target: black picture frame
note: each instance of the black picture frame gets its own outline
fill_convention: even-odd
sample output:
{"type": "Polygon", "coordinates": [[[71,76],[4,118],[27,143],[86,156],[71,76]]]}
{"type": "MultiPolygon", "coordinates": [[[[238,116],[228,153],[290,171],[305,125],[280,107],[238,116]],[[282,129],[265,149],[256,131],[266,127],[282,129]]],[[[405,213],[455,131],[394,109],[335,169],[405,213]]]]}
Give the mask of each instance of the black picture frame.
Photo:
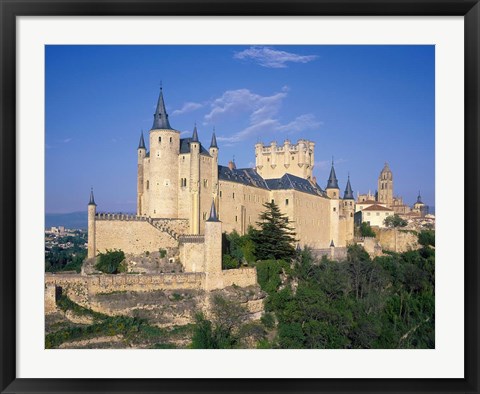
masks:
{"type": "Polygon", "coordinates": [[[0,0],[1,36],[1,147],[1,216],[0,273],[1,277],[0,388],[2,393],[112,393],[249,392],[254,393],[287,392],[395,392],[478,393],[479,349],[479,303],[478,236],[479,132],[480,86],[479,82],[480,36],[480,6],[477,0],[468,1],[454,0],[382,0],[320,0],[280,1],[257,0],[245,1],[144,0],[137,2],[133,0],[73,1],[60,0],[54,1],[41,0],[19,1],[0,0]],[[15,270],[16,252],[16,118],[16,17],[26,15],[75,16],[113,15],[211,15],[215,16],[238,15],[244,16],[261,15],[370,15],[374,16],[391,15],[407,16],[418,15],[452,15],[463,16],[465,21],[465,207],[469,209],[465,219],[465,377],[461,379],[86,379],[16,379],[16,274],[15,270]]]}

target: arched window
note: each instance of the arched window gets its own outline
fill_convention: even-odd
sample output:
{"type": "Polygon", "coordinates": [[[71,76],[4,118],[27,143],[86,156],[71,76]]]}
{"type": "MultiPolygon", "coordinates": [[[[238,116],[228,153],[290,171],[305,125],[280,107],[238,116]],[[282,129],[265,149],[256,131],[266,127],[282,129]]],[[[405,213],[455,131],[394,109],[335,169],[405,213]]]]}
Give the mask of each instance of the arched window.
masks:
{"type": "Polygon", "coordinates": [[[159,137],[158,140],[159,143],[161,143],[161,137],[159,137]]]}
{"type": "Polygon", "coordinates": [[[172,137],[170,137],[170,144],[172,141],[172,137]]]}
{"type": "Polygon", "coordinates": [[[148,191],[149,187],[149,182],[147,179],[146,184],[146,188],[148,191]]]}

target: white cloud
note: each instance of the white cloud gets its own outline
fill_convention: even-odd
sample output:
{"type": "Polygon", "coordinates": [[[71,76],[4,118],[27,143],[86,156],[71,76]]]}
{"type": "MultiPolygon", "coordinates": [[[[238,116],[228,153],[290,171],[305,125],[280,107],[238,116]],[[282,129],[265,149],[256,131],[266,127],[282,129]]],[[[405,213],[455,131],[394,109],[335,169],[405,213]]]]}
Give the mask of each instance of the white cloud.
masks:
{"type": "MultiPolygon", "coordinates": [[[[332,160],[321,160],[323,161],[318,161],[314,163],[315,168],[318,170],[324,170],[326,169],[330,170],[332,162],[332,160]]],[[[341,159],[334,159],[334,166],[337,166],[338,164],[342,164],[348,161],[345,159],[339,158],[341,159]]]]}
{"type": "Polygon", "coordinates": [[[249,126],[231,136],[219,136],[217,139],[224,142],[233,143],[239,142],[253,135],[264,136],[268,134],[279,133],[295,133],[301,131],[318,128],[321,124],[313,114],[302,114],[286,124],[281,123],[277,116],[280,111],[283,101],[288,96],[288,87],[283,87],[280,92],[275,93],[270,96],[264,96],[254,93],[247,89],[242,89],[226,91],[222,96],[214,100],[211,105],[211,111],[205,117],[206,124],[213,122],[226,115],[231,116],[231,115],[244,113],[249,115],[249,126]]]}
{"type": "Polygon", "coordinates": [[[301,55],[284,51],[280,51],[269,47],[252,46],[248,49],[234,54],[234,59],[250,59],[264,67],[271,68],[287,68],[286,62],[300,63],[307,63],[316,59],[317,55],[301,55]]]}
{"type": "Polygon", "coordinates": [[[191,102],[186,102],[181,109],[176,110],[172,112],[172,116],[180,115],[185,113],[192,112],[198,109],[203,107],[203,104],[199,103],[191,102]]]}
{"type": "Polygon", "coordinates": [[[63,140],[63,143],[68,143],[72,141],[72,138],[67,138],[63,140]]]}

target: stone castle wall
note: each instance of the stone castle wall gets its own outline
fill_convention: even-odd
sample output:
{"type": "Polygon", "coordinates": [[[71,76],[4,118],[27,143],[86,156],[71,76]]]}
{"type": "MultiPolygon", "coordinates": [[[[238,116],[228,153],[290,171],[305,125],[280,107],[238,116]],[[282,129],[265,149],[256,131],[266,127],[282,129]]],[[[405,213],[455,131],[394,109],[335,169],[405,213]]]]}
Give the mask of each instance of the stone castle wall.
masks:
{"type": "MultiPolygon", "coordinates": [[[[178,243],[175,238],[177,231],[182,231],[183,226],[186,225],[186,221],[176,221],[172,220],[168,221],[169,232],[163,231],[156,227],[145,218],[126,215],[97,215],[95,222],[95,244],[97,252],[103,252],[109,249],[119,249],[127,253],[140,254],[146,251],[157,251],[161,249],[178,247],[178,243]]],[[[161,228],[162,222],[158,221],[157,225],[161,228]]]]}
{"type": "Polygon", "coordinates": [[[178,273],[176,274],[142,275],[130,275],[126,274],[112,275],[103,274],[101,275],[90,275],[86,276],[70,274],[45,274],[45,278],[46,294],[46,312],[48,304],[50,310],[51,302],[51,287],[60,287],[63,293],[73,300],[81,305],[88,307],[91,296],[101,293],[108,293],[120,291],[124,291],[145,292],[163,290],[181,289],[202,290],[204,282],[205,273],[178,273]]]}
{"type": "Polygon", "coordinates": [[[205,272],[204,253],[205,251],[204,236],[198,235],[187,235],[180,238],[180,245],[179,249],[180,253],[180,262],[183,266],[186,272],[205,272]]]}
{"type": "Polygon", "coordinates": [[[410,231],[398,229],[381,228],[377,228],[373,227],[374,232],[376,233],[376,237],[379,243],[383,249],[399,253],[402,253],[409,250],[415,250],[421,247],[418,243],[418,235],[410,231]]]}
{"type": "Polygon", "coordinates": [[[240,287],[244,287],[257,284],[257,275],[256,268],[238,268],[240,269],[224,270],[222,271],[223,277],[223,287],[235,285],[240,287]]]}

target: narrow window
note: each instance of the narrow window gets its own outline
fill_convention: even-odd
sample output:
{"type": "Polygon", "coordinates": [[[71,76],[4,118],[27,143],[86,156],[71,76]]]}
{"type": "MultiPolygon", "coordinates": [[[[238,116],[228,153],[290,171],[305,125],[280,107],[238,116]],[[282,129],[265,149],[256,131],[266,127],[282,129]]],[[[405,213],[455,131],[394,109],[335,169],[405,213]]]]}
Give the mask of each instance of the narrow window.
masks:
{"type": "Polygon", "coordinates": [[[170,137],[170,143],[172,143],[172,137],[170,137]]]}
{"type": "Polygon", "coordinates": [[[219,195],[221,199],[222,196],[222,191],[220,189],[219,195]]]}
{"type": "Polygon", "coordinates": [[[334,212],[336,212],[336,208],[334,206],[333,211],[334,212]]]}
{"type": "Polygon", "coordinates": [[[285,205],[288,205],[289,204],[289,200],[287,198],[285,201],[285,205]]]}
{"type": "Polygon", "coordinates": [[[353,213],[350,213],[350,217],[353,217],[353,213]]]}
{"type": "Polygon", "coordinates": [[[237,222],[237,216],[235,216],[235,222],[237,222]]]}
{"type": "Polygon", "coordinates": [[[146,188],[148,191],[149,187],[149,180],[147,180],[146,184],[146,188]]]}
{"type": "Polygon", "coordinates": [[[161,137],[159,137],[158,142],[161,143],[161,137]]]}
{"type": "Polygon", "coordinates": [[[233,199],[235,199],[235,193],[234,192],[232,193],[233,199]]]}

